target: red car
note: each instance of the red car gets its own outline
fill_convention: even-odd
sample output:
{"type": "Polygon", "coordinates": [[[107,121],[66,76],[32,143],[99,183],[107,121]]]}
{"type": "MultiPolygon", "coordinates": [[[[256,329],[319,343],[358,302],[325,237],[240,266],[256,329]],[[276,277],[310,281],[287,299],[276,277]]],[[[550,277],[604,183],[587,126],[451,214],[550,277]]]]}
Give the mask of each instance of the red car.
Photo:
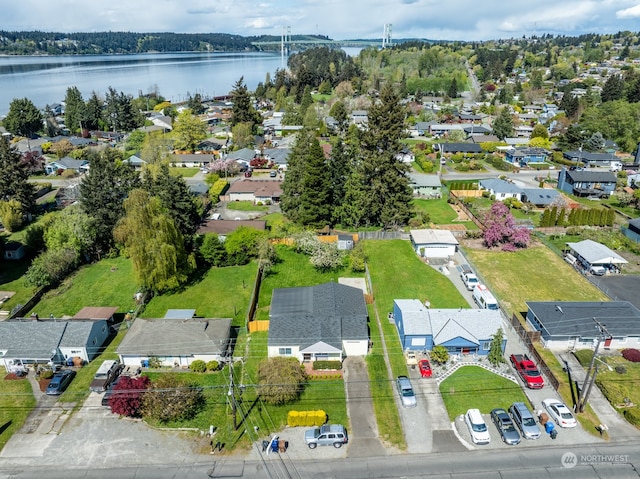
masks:
{"type": "Polygon", "coordinates": [[[419,370],[422,377],[431,377],[432,375],[432,370],[429,362],[427,359],[423,359],[418,362],[418,364],[419,370]]]}

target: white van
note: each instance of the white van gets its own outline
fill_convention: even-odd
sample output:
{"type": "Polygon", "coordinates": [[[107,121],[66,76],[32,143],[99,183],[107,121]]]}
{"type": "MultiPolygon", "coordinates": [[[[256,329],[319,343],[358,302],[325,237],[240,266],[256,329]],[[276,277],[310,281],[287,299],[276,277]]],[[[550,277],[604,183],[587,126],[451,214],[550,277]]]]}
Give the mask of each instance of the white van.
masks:
{"type": "Polygon", "coordinates": [[[567,253],[564,258],[567,263],[571,265],[575,265],[576,261],[577,261],[576,257],[569,253],[567,253]]]}
{"type": "Polygon", "coordinates": [[[486,286],[482,284],[479,284],[474,287],[472,295],[474,300],[479,307],[483,309],[498,310],[499,308],[498,303],[493,295],[486,286]]]}

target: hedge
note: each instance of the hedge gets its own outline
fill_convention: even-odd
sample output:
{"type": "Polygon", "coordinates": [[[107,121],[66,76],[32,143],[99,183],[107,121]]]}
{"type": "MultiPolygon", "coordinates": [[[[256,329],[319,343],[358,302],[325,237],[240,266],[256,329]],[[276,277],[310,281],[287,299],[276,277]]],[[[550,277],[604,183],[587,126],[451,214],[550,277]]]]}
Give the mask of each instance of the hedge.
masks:
{"type": "Polygon", "coordinates": [[[630,408],[624,410],[623,414],[626,420],[631,424],[635,426],[640,426],[640,409],[636,408],[630,408]]]}
{"type": "Polygon", "coordinates": [[[219,197],[225,190],[229,184],[226,180],[220,179],[213,183],[209,190],[209,195],[211,199],[214,203],[219,201],[219,197]]]}
{"type": "Polygon", "coordinates": [[[299,411],[293,410],[288,412],[287,423],[289,427],[307,426],[305,427],[314,426],[320,426],[326,423],[328,418],[326,412],[322,410],[308,411],[299,411]]]}
{"type": "Polygon", "coordinates": [[[322,360],[318,361],[313,361],[313,370],[339,370],[343,367],[341,361],[325,361],[322,360]]]}

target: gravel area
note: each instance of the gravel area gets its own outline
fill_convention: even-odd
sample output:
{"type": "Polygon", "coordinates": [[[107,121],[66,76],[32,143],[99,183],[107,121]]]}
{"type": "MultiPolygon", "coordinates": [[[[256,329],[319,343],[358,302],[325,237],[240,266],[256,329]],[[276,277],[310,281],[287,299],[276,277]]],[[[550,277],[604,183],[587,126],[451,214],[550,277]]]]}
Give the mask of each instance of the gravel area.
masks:
{"type": "MultiPolygon", "coordinates": [[[[262,451],[262,440],[255,442],[250,452],[244,457],[248,460],[259,460],[263,459],[268,461],[284,459],[297,460],[321,460],[345,458],[347,454],[350,444],[345,445],[340,448],[336,448],[332,446],[319,446],[314,449],[310,449],[304,442],[304,434],[308,427],[289,427],[276,434],[279,438],[288,442],[288,447],[285,453],[278,453],[270,452],[268,447],[264,454],[262,451]]],[[[264,437],[264,440],[270,440],[273,436],[269,438],[264,437]]]]}

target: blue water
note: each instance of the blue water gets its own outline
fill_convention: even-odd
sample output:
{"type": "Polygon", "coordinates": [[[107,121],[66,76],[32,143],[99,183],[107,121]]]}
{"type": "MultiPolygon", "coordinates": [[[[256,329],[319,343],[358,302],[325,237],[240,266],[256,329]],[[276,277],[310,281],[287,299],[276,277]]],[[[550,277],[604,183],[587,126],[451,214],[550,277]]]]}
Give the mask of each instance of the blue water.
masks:
{"type": "Polygon", "coordinates": [[[279,54],[259,53],[156,53],[152,54],[71,56],[0,56],[0,115],[6,114],[13,99],[26,97],[39,108],[63,101],[68,87],[77,86],[86,102],[93,91],[103,98],[109,87],[136,97],[156,90],[169,101],[180,102],[197,93],[205,97],[226,95],[242,76],[249,90],[253,90],[259,82],[264,82],[267,72],[273,78],[277,68],[287,68],[279,54]]]}

